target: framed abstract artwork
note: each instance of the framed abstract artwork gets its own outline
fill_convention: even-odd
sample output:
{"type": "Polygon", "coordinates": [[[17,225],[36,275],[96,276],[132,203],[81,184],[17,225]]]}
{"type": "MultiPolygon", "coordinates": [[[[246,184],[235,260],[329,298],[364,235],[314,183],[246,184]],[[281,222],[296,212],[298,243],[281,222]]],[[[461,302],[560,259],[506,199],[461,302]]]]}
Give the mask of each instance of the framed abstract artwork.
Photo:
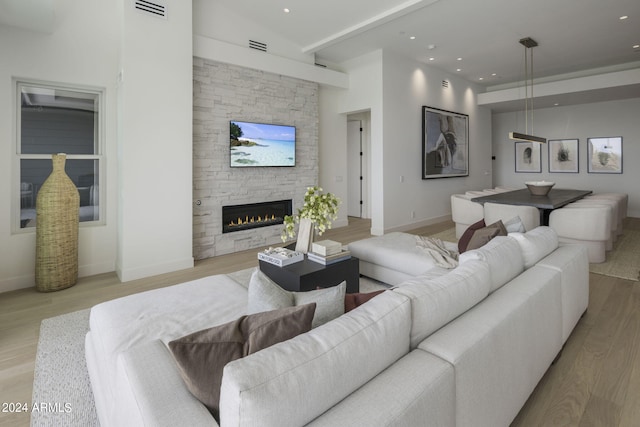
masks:
{"type": "Polygon", "coordinates": [[[554,173],[579,173],[579,139],[561,139],[559,140],[548,140],[548,164],[549,172],[554,173]]]}
{"type": "Polygon", "coordinates": [[[603,173],[622,174],[623,166],[622,137],[600,137],[596,138],[588,138],[588,173],[603,173]]]}
{"type": "Polygon", "coordinates": [[[515,142],[515,172],[520,173],[542,173],[541,164],[541,151],[539,143],[525,142],[515,142]]]}
{"type": "Polygon", "coordinates": [[[469,119],[468,115],[430,107],[422,106],[422,179],[469,176],[469,119]]]}

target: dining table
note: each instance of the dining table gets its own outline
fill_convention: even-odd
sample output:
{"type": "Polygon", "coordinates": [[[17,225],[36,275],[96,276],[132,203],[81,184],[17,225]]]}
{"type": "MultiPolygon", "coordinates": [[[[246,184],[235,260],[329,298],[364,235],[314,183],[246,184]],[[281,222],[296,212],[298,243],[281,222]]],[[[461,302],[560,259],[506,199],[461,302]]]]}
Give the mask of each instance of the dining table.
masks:
{"type": "Polygon", "coordinates": [[[483,204],[487,202],[503,204],[532,206],[538,208],[540,212],[540,225],[548,225],[549,216],[552,211],[562,207],[572,202],[579,200],[592,193],[592,190],[564,189],[558,189],[552,188],[547,195],[533,195],[528,188],[497,193],[470,199],[471,201],[483,204]]]}

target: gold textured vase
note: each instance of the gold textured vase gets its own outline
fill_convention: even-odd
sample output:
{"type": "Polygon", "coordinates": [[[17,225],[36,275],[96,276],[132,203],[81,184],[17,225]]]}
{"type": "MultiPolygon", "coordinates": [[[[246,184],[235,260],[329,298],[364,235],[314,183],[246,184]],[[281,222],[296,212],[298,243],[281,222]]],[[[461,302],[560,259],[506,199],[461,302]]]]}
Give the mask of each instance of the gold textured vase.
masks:
{"type": "Polygon", "coordinates": [[[36,269],[35,273],[36,289],[42,292],[56,291],[70,287],[76,283],[78,275],[78,245],[79,223],[79,194],[77,188],[65,172],[66,154],[54,154],[52,157],[53,171],[43,184],[38,193],[36,201],[36,269]]]}

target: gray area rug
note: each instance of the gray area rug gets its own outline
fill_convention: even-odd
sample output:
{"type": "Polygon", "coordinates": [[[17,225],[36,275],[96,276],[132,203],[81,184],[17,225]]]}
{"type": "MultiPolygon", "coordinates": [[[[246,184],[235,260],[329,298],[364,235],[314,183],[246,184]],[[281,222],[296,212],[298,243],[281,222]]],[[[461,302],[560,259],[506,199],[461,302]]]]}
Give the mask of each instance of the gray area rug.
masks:
{"type": "MultiPolygon", "coordinates": [[[[89,309],[79,311],[43,320],[41,325],[35,365],[32,401],[47,406],[46,410],[31,412],[31,426],[48,426],[54,427],[75,426],[90,427],[99,425],[85,359],[84,346],[85,336],[89,329],[89,309]]],[[[360,292],[366,292],[389,288],[388,285],[363,277],[360,281],[360,292]]],[[[248,283],[253,268],[229,274],[241,283],[248,283]]]]}
{"type": "Polygon", "coordinates": [[[99,426],[84,355],[84,338],[89,328],[89,309],[42,320],[35,364],[32,402],[41,406],[43,410],[31,412],[31,426],[99,426]]]}

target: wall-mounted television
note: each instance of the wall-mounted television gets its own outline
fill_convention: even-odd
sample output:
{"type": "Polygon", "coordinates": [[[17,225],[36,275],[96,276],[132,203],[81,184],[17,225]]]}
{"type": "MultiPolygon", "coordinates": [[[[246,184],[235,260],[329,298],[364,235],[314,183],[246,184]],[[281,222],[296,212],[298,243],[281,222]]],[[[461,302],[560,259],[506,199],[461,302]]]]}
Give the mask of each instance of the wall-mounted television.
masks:
{"type": "Polygon", "coordinates": [[[232,120],[230,124],[230,167],[290,167],[295,166],[296,127],[292,126],[238,121],[232,120]]]}

